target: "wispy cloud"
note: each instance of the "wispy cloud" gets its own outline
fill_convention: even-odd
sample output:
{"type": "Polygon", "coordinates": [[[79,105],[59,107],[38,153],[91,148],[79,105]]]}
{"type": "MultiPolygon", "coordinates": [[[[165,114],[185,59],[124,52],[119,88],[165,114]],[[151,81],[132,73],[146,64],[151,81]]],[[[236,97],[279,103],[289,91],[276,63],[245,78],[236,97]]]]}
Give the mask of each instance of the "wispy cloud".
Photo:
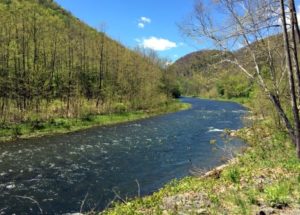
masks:
{"type": "Polygon", "coordinates": [[[145,26],[145,24],[143,23],[138,23],[138,28],[144,28],[145,26]]]}
{"type": "Polygon", "coordinates": [[[156,51],[163,51],[178,47],[176,46],[178,45],[174,42],[167,39],[154,37],[153,36],[148,38],[140,40],[137,40],[140,46],[142,46],[144,48],[152,49],[156,51]]]}
{"type": "Polygon", "coordinates": [[[151,23],[151,19],[146,17],[141,17],[140,20],[141,22],[146,23],[151,23]]]}
{"type": "Polygon", "coordinates": [[[144,28],[146,24],[150,24],[151,23],[151,19],[147,17],[142,16],[142,17],[139,18],[138,23],[138,28],[144,28]]]}

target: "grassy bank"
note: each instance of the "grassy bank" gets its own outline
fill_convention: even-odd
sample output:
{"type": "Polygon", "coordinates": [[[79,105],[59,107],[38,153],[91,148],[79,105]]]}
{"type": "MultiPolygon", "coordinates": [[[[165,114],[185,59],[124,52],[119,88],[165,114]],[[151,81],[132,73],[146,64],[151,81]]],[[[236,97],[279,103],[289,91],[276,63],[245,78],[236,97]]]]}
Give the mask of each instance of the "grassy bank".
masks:
{"type": "Polygon", "coordinates": [[[239,130],[238,135],[246,140],[250,147],[245,151],[243,155],[238,155],[236,160],[230,164],[221,171],[215,171],[208,177],[199,176],[187,177],[181,180],[174,180],[159,191],[150,196],[129,201],[125,204],[120,204],[116,203],[112,209],[103,212],[103,214],[113,215],[122,214],[227,214],[300,214],[300,163],[295,154],[295,148],[288,139],[285,133],[277,131],[270,125],[264,121],[254,125],[250,128],[239,130]]]}
{"type": "Polygon", "coordinates": [[[20,138],[26,138],[37,137],[47,135],[66,133],[72,132],[96,126],[116,124],[119,123],[137,120],[146,118],[157,115],[174,112],[187,109],[191,107],[191,105],[186,103],[182,103],[176,100],[166,104],[164,104],[157,108],[145,111],[139,111],[125,112],[115,113],[100,115],[87,115],[80,118],[57,118],[46,121],[40,121],[38,120],[30,121],[18,124],[6,124],[0,125],[0,142],[9,141],[20,138]]]}

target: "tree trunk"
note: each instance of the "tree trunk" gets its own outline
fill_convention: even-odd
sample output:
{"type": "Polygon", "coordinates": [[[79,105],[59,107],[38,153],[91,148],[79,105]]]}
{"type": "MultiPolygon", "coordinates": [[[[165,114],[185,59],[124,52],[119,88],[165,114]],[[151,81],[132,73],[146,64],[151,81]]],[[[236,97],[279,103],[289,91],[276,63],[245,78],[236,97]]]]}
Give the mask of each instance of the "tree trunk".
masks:
{"type": "Polygon", "coordinates": [[[296,72],[295,70],[295,72],[297,80],[298,88],[298,101],[300,105],[300,73],[298,55],[297,45],[296,36],[296,32],[297,28],[296,26],[298,22],[297,23],[297,18],[295,14],[294,7],[294,2],[293,0],[289,0],[289,4],[290,14],[292,14],[291,19],[291,31],[293,47],[292,51],[294,62],[296,72]]]}
{"type": "Polygon", "coordinates": [[[98,91],[99,89],[96,105],[97,109],[98,108],[100,101],[100,100],[104,99],[102,97],[102,87],[103,83],[104,63],[104,35],[102,35],[101,42],[100,52],[99,67],[99,82],[98,91]]]}
{"type": "Polygon", "coordinates": [[[300,153],[298,153],[300,141],[299,138],[300,138],[300,134],[299,125],[300,125],[299,118],[299,112],[297,104],[297,98],[295,88],[295,83],[293,71],[291,56],[290,50],[289,39],[286,24],[286,17],[284,4],[284,0],[280,0],[281,6],[282,23],[284,40],[284,44],[286,55],[287,67],[289,82],[291,99],[291,103],[294,120],[294,133],[295,139],[294,137],[293,141],[297,148],[297,155],[300,160],[300,153]]]}
{"type": "Polygon", "coordinates": [[[300,30],[298,22],[297,14],[295,5],[295,1],[293,0],[289,0],[289,4],[290,10],[294,11],[290,14],[292,14],[292,19],[296,20],[295,21],[295,27],[298,38],[298,43],[300,43],[300,30]]]}

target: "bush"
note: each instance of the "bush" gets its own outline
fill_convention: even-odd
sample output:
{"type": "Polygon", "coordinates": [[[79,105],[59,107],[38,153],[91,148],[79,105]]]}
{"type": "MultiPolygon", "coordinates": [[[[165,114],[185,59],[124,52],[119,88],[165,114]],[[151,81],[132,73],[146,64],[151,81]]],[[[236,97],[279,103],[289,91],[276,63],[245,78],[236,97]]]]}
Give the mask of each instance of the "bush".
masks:
{"type": "Polygon", "coordinates": [[[13,134],[14,138],[17,138],[22,135],[22,130],[20,126],[18,125],[17,125],[13,127],[13,134]]]}
{"type": "Polygon", "coordinates": [[[227,99],[244,97],[249,98],[251,92],[253,88],[253,87],[252,83],[242,76],[238,75],[233,75],[229,76],[225,76],[217,81],[215,85],[217,92],[219,96],[227,98],[227,99]]]}
{"type": "Polygon", "coordinates": [[[37,119],[35,120],[34,120],[30,122],[30,126],[32,130],[41,130],[45,128],[45,123],[42,121],[37,119]]]}
{"type": "Polygon", "coordinates": [[[114,107],[114,112],[119,113],[123,113],[127,112],[128,108],[127,107],[124,103],[116,103],[114,107]]]}
{"type": "Polygon", "coordinates": [[[50,122],[50,124],[56,127],[60,127],[68,129],[72,128],[71,127],[71,125],[69,121],[64,119],[51,119],[50,122]]]}
{"type": "Polygon", "coordinates": [[[92,122],[94,119],[93,115],[90,113],[85,115],[80,119],[83,121],[92,122]]]}
{"type": "Polygon", "coordinates": [[[171,89],[171,94],[173,98],[180,98],[181,94],[181,92],[179,88],[180,87],[175,87],[171,89]]]}
{"type": "Polygon", "coordinates": [[[10,127],[10,125],[8,123],[2,122],[0,124],[0,129],[9,129],[10,127]]]}

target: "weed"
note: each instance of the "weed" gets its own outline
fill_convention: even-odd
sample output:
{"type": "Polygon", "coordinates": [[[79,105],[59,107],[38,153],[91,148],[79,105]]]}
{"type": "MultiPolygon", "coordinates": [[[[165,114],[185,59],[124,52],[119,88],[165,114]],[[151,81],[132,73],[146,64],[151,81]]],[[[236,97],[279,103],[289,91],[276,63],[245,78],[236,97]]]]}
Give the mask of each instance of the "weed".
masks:
{"type": "Polygon", "coordinates": [[[289,196],[290,186],[291,185],[286,182],[280,182],[274,185],[271,185],[265,189],[266,198],[269,204],[273,207],[279,207],[288,205],[289,201],[289,196]]]}
{"type": "Polygon", "coordinates": [[[236,168],[232,168],[228,170],[225,174],[225,178],[226,178],[232,182],[235,183],[239,183],[240,179],[240,173],[238,169],[236,168]]]}
{"type": "Polygon", "coordinates": [[[253,205],[259,205],[259,202],[257,198],[258,196],[258,191],[253,189],[250,190],[246,192],[246,193],[248,200],[249,203],[253,205]]]}
{"type": "Polygon", "coordinates": [[[235,204],[238,206],[239,210],[239,212],[238,210],[239,214],[249,214],[246,202],[239,196],[236,195],[234,199],[235,204]]]}

